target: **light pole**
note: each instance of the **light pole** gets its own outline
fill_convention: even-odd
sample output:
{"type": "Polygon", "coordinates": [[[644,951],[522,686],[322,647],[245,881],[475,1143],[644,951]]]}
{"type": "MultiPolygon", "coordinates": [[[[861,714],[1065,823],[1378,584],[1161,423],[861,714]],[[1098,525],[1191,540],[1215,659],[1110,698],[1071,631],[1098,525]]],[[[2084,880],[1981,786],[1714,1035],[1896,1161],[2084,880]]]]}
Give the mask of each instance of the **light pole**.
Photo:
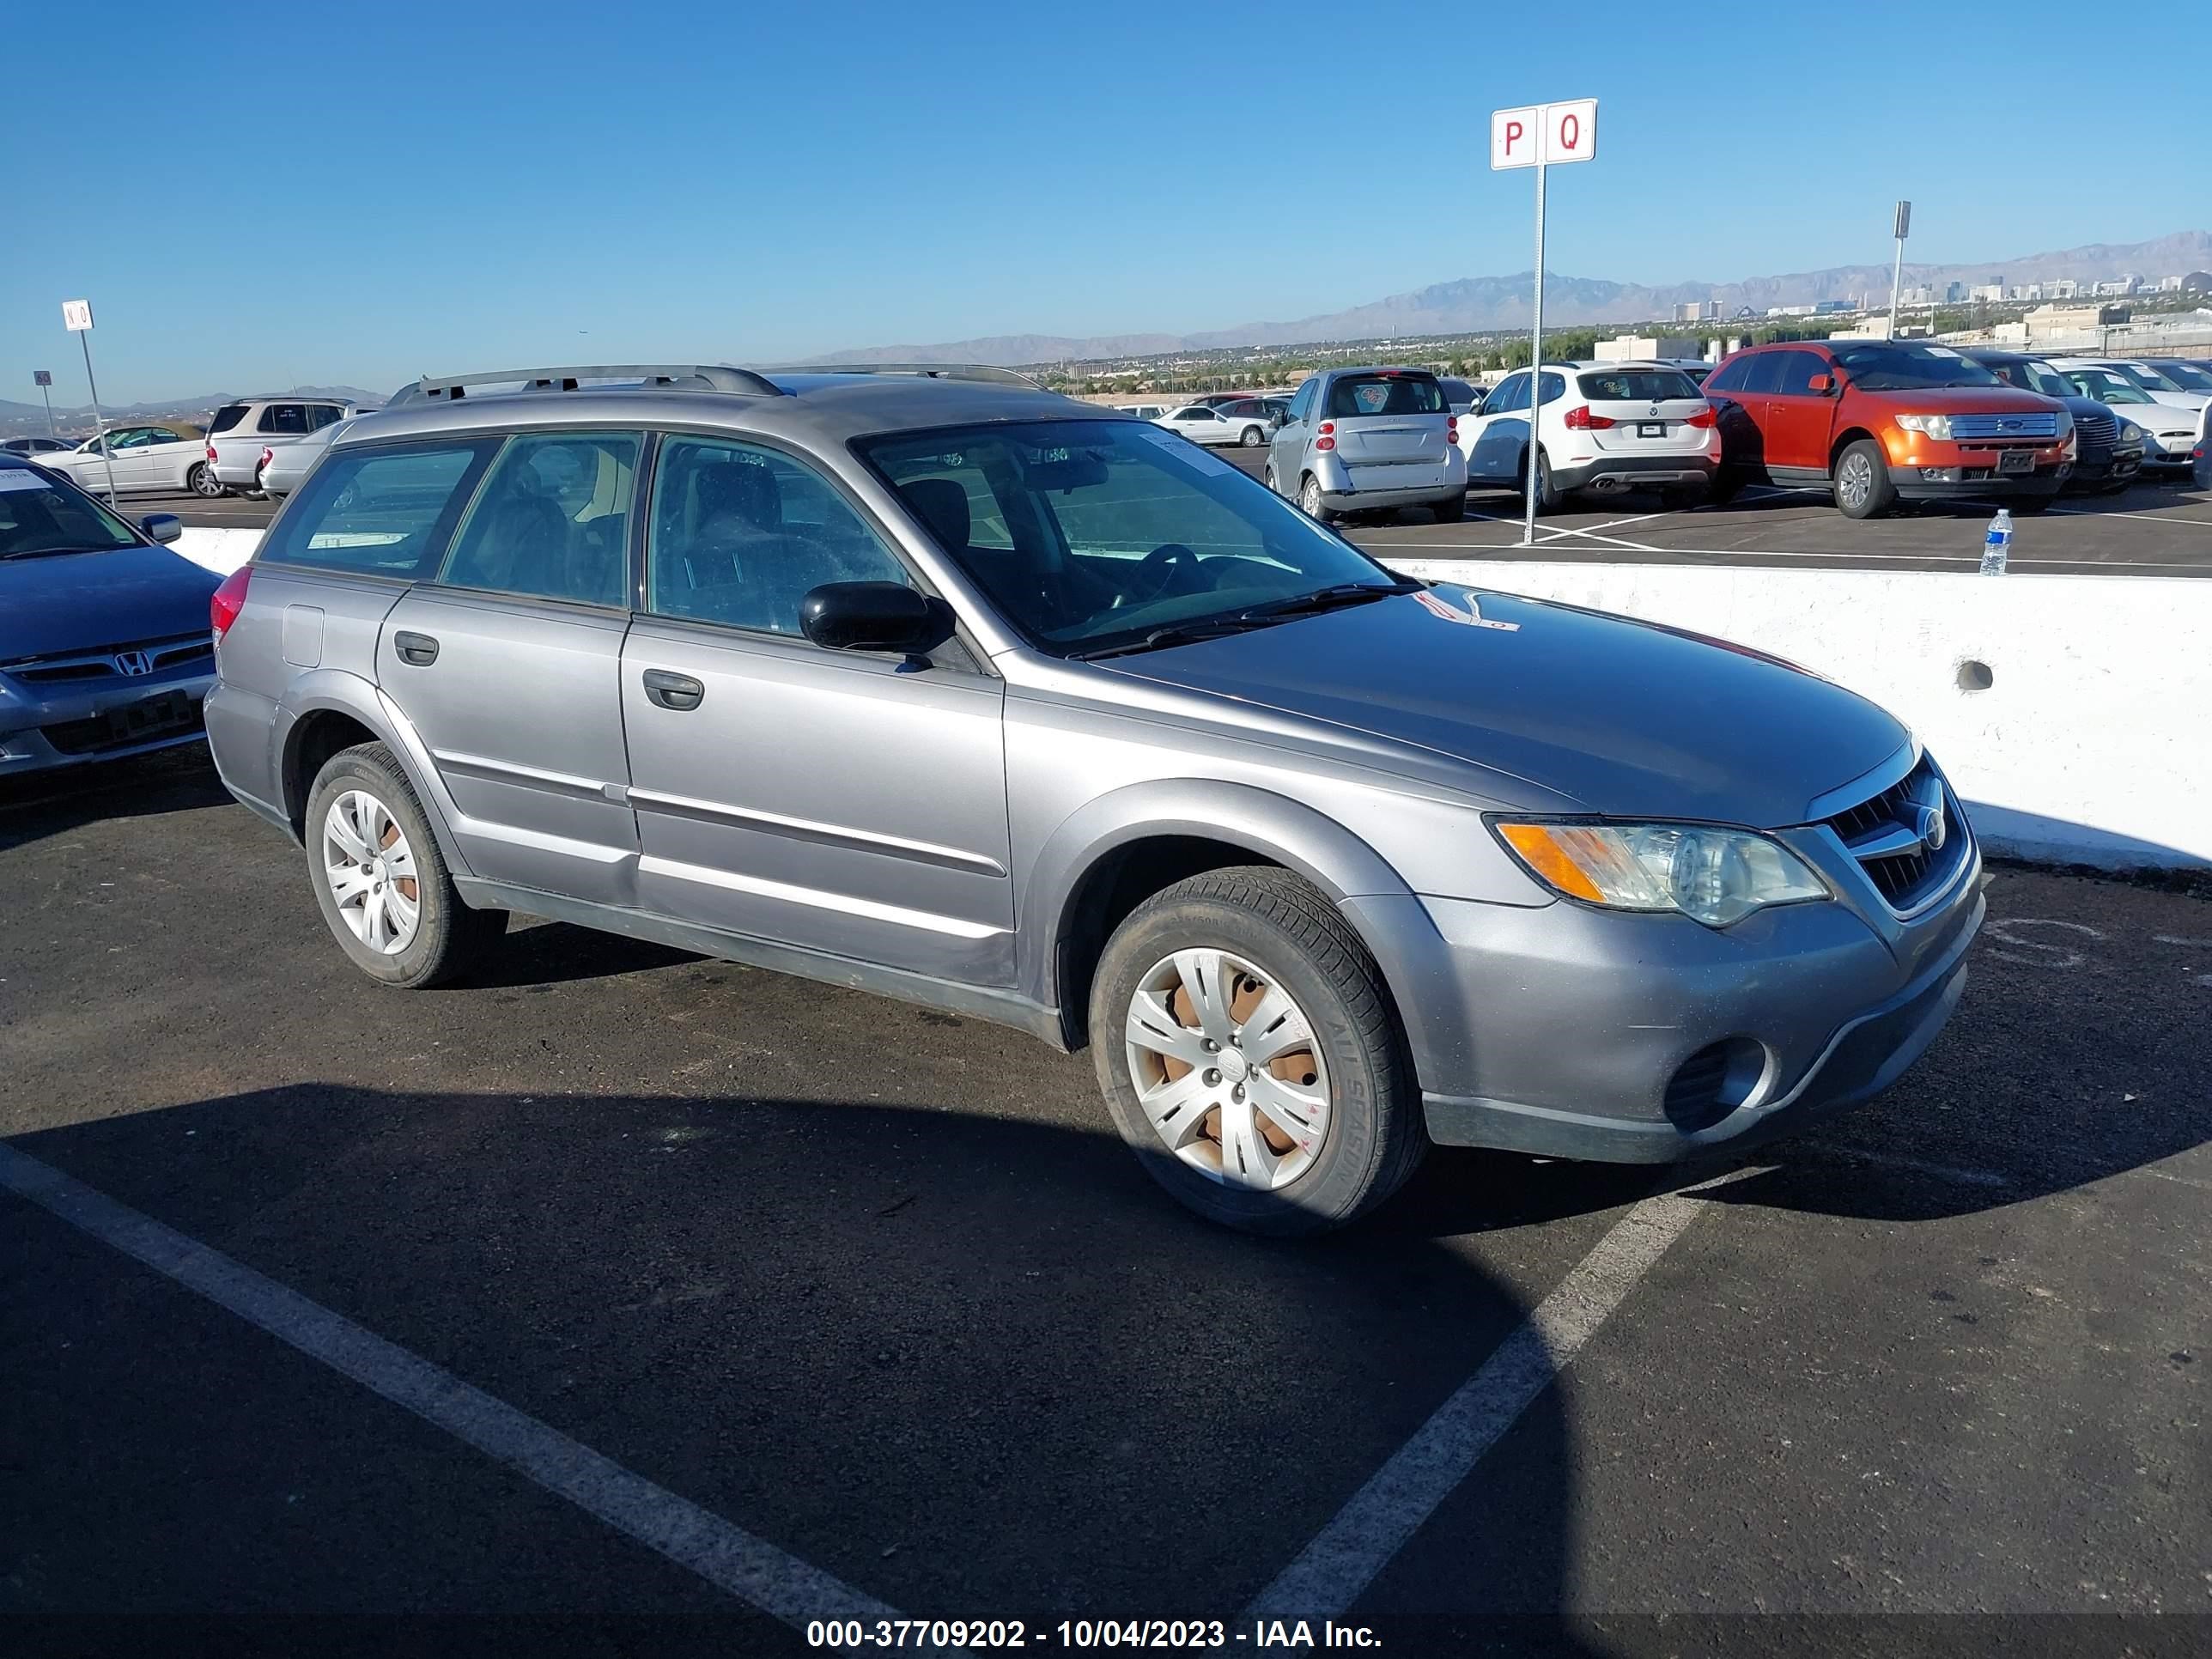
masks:
{"type": "Polygon", "coordinates": [[[1893,218],[1893,234],[1896,244],[1893,280],[1893,291],[1887,337],[1893,339],[1897,334],[1901,286],[1901,268],[1905,240],[1909,234],[1911,207],[1910,201],[1899,199],[1895,205],[1893,218]]]}

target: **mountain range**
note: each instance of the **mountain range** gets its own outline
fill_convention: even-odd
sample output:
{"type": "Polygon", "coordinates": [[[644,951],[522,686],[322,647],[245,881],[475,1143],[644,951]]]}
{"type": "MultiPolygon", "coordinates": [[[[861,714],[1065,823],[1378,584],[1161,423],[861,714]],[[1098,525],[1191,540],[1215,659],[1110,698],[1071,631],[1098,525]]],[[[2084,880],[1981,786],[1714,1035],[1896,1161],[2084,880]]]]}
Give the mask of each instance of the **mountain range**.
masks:
{"type": "MultiPolygon", "coordinates": [[[[1463,334],[1526,327],[1531,322],[1533,271],[1456,279],[1331,313],[1191,334],[1145,333],[1075,337],[1036,334],[1000,336],[927,345],[908,344],[851,349],[825,355],[824,362],[965,361],[1016,365],[1153,356],[1183,350],[1463,334]]],[[[1549,273],[1546,287],[1546,322],[1560,326],[1662,320],[1677,305],[1717,299],[1724,319],[1747,305],[1761,316],[1768,307],[1867,296],[1886,306],[1892,272],[1887,263],[1848,265],[1723,283],[1693,281],[1654,286],[1549,273]]],[[[2100,244],[1971,264],[1905,264],[1906,286],[2112,280],[2129,274],[2154,276],[2212,269],[2212,234],[2199,229],[2131,244],[2100,244]]]]}

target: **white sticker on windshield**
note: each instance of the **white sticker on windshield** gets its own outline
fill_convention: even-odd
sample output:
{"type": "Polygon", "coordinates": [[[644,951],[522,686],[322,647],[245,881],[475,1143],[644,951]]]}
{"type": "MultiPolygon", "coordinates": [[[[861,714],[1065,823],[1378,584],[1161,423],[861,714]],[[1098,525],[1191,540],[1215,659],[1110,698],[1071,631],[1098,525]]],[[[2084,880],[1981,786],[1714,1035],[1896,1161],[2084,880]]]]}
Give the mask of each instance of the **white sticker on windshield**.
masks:
{"type": "Polygon", "coordinates": [[[15,492],[47,489],[52,488],[48,481],[38,475],[22,469],[0,469],[0,492],[15,492]]]}
{"type": "Polygon", "coordinates": [[[1944,358],[1958,358],[1960,354],[1954,350],[1944,347],[1930,345],[1924,348],[1927,355],[1944,358]]]}
{"type": "Polygon", "coordinates": [[[1148,425],[1138,428],[1139,435],[1174,454],[1178,460],[1206,476],[1218,477],[1233,475],[1238,471],[1179,434],[1148,425]]]}

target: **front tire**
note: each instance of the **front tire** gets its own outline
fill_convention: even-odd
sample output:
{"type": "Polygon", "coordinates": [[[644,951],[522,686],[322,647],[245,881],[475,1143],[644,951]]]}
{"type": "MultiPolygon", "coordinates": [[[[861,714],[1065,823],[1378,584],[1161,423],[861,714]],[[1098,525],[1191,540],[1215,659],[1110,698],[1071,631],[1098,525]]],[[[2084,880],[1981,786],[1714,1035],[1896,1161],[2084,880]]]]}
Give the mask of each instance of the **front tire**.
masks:
{"type": "Polygon", "coordinates": [[[1088,1017],[1098,1078],[1117,1127],[1147,1171],[1183,1204],[1211,1221],[1275,1237],[1310,1234],[1344,1225],[1382,1203],[1412,1174],[1429,1145],[1413,1075],[1379,969],[1338,911],[1304,880],[1275,866],[1219,869],[1177,883],[1144,902],[1115,930],[1095,974],[1088,1017]]]}
{"type": "Polygon", "coordinates": [[[203,462],[195,465],[188,472],[185,482],[188,489],[192,494],[205,499],[216,499],[227,494],[227,489],[216,476],[210,465],[203,462]]]}
{"type": "Polygon", "coordinates": [[[1837,507],[1846,517],[1856,520],[1877,519],[1889,513],[1899,498],[1880,444],[1863,439],[1848,445],[1836,459],[1832,481],[1837,507]]]}
{"type": "Polygon", "coordinates": [[[451,982],[505,929],[505,912],[471,910],[459,898],[424,811],[393,755],[381,742],[343,750],[323,768],[310,794],[303,827],[314,894],[325,922],[349,958],[370,978],[393,988],[415,989],[451,982]]]}

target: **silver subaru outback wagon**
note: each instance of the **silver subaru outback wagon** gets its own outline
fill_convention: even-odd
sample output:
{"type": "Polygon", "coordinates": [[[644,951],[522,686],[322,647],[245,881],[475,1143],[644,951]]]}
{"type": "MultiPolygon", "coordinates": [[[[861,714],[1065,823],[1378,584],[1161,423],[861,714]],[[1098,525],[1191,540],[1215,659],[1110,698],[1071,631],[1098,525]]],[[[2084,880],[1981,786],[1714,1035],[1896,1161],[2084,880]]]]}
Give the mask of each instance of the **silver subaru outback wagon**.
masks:
{"type": "Polygon", "coordinates": [[[1384,1200],[1435,1141],[1598,1160],[1656,1162],[1773,1133],[1883,1090],[1929,1044],[1955,1005],[1981,910],[1975,840],[1936,762],[1880,708],[1777,659],[1679,631],[1464,586],[1405,580],[1204,449],[1147,423],[1042,392],[1004,371],[773,372],[678,367],[576,368],[426,381],[343,430],[214,602],[220,681],[205,702],[210,743],[228,788],[304,846],[312,890],[340,948],[372,980],[404,988],[453,979],[522,911],[1011,1023],[1063,1049],[1088,1045],[1119,1132],[1165,1188],[1208,1218],[1279,1234],[1342,1224],[1384,1200]]]}

